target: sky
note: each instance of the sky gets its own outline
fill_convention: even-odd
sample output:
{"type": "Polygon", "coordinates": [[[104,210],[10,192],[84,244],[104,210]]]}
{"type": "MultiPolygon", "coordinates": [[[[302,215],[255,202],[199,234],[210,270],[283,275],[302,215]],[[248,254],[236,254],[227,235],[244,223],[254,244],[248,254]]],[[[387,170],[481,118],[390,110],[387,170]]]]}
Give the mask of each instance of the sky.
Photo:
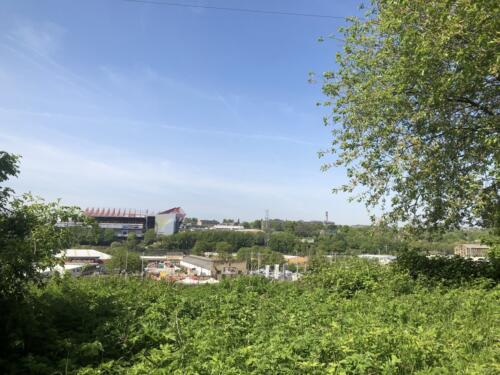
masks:
{"type": "MultiPolygon", "coordinates": [[[[248,13],[199,8],[188,8],[119,0],[3,0],[0,4],[0,149],[22,155],[20,176],[8,182],[18,193],[29,191],[48,200],[61,199],[63,203],[83,207],[110,207],[160,210],[181,206],[189,217],[252,220],[262,218],[268,209],[270,217],[294,220],[323,220],[327,210],[331,221],[341,224],[364,224],[370,221],[363,205],[349,202],[347,194],[332,194],[332,188],[346,182],[345,170],[341,168],[322,173],[318,151],[329,148],[332,130],[323,126],[322,117],[329,111],[315,104],[325,99],[321,91],[321,80],[315,84],[308,83],[308,72],[322,73],[335,68],[334,54],[342,47],[339,41],[318,42],[319,37],[334,34],[344,21],[335,19],[248,13]]],[[[177,0],[177,3],[344,16],[359,14],[358,1],[300,0],[177,0]]]]}

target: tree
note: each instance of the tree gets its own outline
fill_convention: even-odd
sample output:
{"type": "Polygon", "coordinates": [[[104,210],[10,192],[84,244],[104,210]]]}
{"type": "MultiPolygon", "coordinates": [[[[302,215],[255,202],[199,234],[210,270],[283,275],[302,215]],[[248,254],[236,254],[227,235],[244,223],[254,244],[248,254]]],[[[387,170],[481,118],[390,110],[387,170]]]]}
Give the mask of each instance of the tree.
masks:
{"type": "Polygon", "coordinates": [[[269,246],[271,250],[283,253],[291,253],[295,248],[296,241],[296,237],[292,234],[287,232],[279,232],[273,233],[270,237],[269,242],[269,246]]]}
{"type": "Polygon", "coordinates": [[[250,227],[253,229],[262,229],[262,220],[258,219],[259,220],[256,220],[250,223],[250,227]]]}
{"type": "Polygon", "coordinates": [[[240,248],[237,253],[237,259],[240,260],[247,261],[249,266],[253,269],[257,267],[260,263],[261,266],[266,265],[283,264],[285,261],[282,253],[276,252],[271,250],[267,247],[259,246],[248,247],[240,248]]]}
{"type": "Polygon", "coordinates": [[[111,229],[108,228],[101,231],[101,241],[105,244],[109,245],[110,244],[114,241],[115,237],[115,231],[112,229],[111,229]]]}
{"type": "Polygon", "coordinates": [[[98,227],[96,223],[90,226],[84,225],[80,225],[70,226],[67,230],[71,232],[72,242],[70,246],[87,245],[93,245],[99,243],[99,231],[98,227]]]}
{"type": "Polygon", "coordinates": [[[136,249],[138,243],[137,236],[135,232],[129,232],[127,236],[127,245],[128,249],[132,251],[136,249]]]}
{"type": "Polygon", "coordinates": [[[323,92],[329,97],[324,104],[331,107],[333,114],[324,120],[333,127],[333,147],[320,155],[335,154],[334,159],[325,163],[324,169],[341,165],[346,166],[349,183],[335,189],[355,194],[353,198],[366,203],[368,207],[385,206],[385,218],[393,222],[405,222],[414,226],[429,228],[456,227],[463,223],[500,227],[499,169],[500,155],[500,129],[499,125],[500,102],[500,67],[498,56],[499,2],[491,0],[428,1],[424,0],[373,0],[365,19],[350,18],[350,26],[342,29],[345,41],[343,52],[337,54],[337,70],[324,74],[323,92]]]}
{"type": "Polygon", "coordinates": [[[218,258],[226,260],[230,257],[230,253],[234,250],[233,249],[230,243],[223,241],[216,243],[216,250],[218,254],[218,258]]]}
{"type": "Polygon", "coordinates": [[[129,251],[128,247],[114,247],[111,252],[112,258],[106,262],[106,268],[112,272],[121,273],[125,272],[130,273],[140,272],[142,265],[140,257],[138,253],[133,251],[129,251]]]}
{"type": "Polygon", "coordinates": [[[151,244],[156,241],[156,233],[154,229],[152,228],[146,231],[144,235],[144,244],[147,245],[151,244]]]}
{"type": "MultiPolygon", "coordinates": [[[[77,223],[86,229],[91,223],[78,207],[63,206],[59,201],[48,203],[39,198],[35,198],[28,193],[14,199],[12,195],[13,191],[7,187],[0,186],[0,300],[21,297],[29,282],[37,282],[41,280],[41,271],[56,264],[60,261],[55,258],[56,254],[72,245],[75,240],[75,231],[73,226],[61,225],[67,223],[77,223]]],[[[2,151],[0,155],[0,183],[4,182],[11,176],[18,176],[18,157],[2,151]]]]}
{"type": "MultiPolygon", "coordinates": [[[[11,340],[19,329],[19,321],[23,319],[23,313],[28,309],[26,296],[32,284],[41,284],[43,270],[54,266],[61,261],[54,255],[74,244],[75,234],[74,226],[65,224],[76,223],[85,228],[90,227],[92,223],[78,207],[63,206],[59,201],[48,203],[39,198],[35,198],[28,194],[17,197],[13,197],[13,190],[7,187],[0,186],[0,314],[2,318],[0,324],[0,337],[4,338],[0,343],[0,354],[15,347],[11,340]]],[[[0,181],[1,185],[9,178],[18,174],[18,157],[0,150],[0,181]]]]}
{"type": "Polygon", "coordinates": [[[208,241],[199,239],[201,240],[197,240],[192,250],[193,254],[197,255],[201,255],[205,252],[209,252],[214,250],[214,244],[208,241]]]}
{"type": "Polygon", "coordinates": [[[324,236],[319,238],[314,247],[314,253],[323,254],[329,254],[333,252],[339,252],[344,250],[336,246],[338,245],[336,241],[334,236],[324,236]]]}
{"type": "MultiPolygon", "coordinates": [[[[0,151],[0,184],[7,180],[11,177],[17,177],[19,170],[19,156],[5,152],[6,151],[0,151]]],[[[0,209],[3,213],[7,208],[7,204],[13,192],[12,188],[0,186],[0,209]]]]}

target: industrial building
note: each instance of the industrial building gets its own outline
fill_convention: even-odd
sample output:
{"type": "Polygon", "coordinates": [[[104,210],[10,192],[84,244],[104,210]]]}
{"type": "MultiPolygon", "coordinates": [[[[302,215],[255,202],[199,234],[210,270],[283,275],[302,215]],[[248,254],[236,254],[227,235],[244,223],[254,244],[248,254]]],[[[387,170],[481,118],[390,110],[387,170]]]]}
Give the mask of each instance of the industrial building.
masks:
{"type": "Polygon", "coordinates": [[[107,260],[111,259],[111,255],[92,249],[68,249],[63,251],[56,255],[56,258],[63,258],[65,263],[82,264],[102,264],[107,260]]]}
{"type": "Polygon", "coordinates": [[[146,210],[140,210],[109,208],[89,208],[85,209],[84,214],[95,219],[101,229],[112,229],[115,233],[115,237],[122,238],[126,238],[129,233],[135,233],[137,237],[142,238],[146,230],[150,229],[154,229],[156,234],[161,235],[168,235],[176,233],[179,229],[181,223],[185,216],[184,212],[179,206],[171,209],[159,212],[155,214],[146,210]]]}
{"type": "Polygon", "coordinates": [[[456,246],[454,250],[455,255],[467,258],[486,258],[488,254],[490,247],[486,245],[476,244],[461,244],[456,246]]]}
{"type": "Polygon", "coordinates": [[[247,274],[247,265],[245,261],[223,260],[215,259],[193,255],[189,256],[185,256],[180,263],[180,266],[187,269],[189,273],[199,276],[213,277],[214,278],[219,279],[225,276],[233,276],[247,274]]]}
{"type": "Polygon", "coordinates": [[[394,262],[397,258],[396,256],[384,254],[361,254],[357,256],[360,258],[372,261],[376,261],[381,264],[385,265],[394,262]]]}
{"type": "Polygon", "coordinates": [[[55,265],[54,267],[48,268],[40,272],[45,276],[49,276],[57,273],[61,275],[66,274],[76,277],[95,274],[101,272],[104,263],[112,257],[109,254],[103,253],[93,249],[68,249],[57,254],[56,258],[62,259],[64,263],[55,265]]]}

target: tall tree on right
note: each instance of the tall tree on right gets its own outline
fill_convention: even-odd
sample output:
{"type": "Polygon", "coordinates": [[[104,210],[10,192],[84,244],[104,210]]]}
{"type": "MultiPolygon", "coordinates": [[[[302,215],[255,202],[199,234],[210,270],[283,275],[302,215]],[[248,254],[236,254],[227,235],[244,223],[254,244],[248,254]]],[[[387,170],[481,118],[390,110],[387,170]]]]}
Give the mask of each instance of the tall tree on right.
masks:
{"type": "Polygon", "coordinates": [[[349,18],[349,26],[341,29],[345,40],[343,51],[337,54],[335,70],[324,74],[323,92],[329,97],[323,104],[332,108],[332,115],[325,117],[325,125],[332,126],[333,141],[330,148],[319,154],[327,159],[323,167],[346,166],[349,182],[334,190],[354,193],[353,199],[365,202],[368,207],[384,206],[385,219],[394,222],[402,222],[425,228],[443,228],[469,224],[500,228],[499,166],[500,162],[500,37],[500,2],[491,0],[373,0],[364,18],[349,18]]]}

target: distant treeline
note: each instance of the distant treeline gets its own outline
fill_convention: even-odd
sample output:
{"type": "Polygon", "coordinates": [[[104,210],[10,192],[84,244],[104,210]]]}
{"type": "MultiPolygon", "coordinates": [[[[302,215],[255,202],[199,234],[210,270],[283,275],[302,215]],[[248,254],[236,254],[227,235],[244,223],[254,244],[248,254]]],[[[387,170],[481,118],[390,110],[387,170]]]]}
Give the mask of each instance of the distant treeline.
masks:
{"type": "Polygon", "coordinates": [[[308,237],[304,237],[291,230],[275,231],[256,233],[221,231],[182,232],[170,236],[160,237],[148,247],[159,249],[189,251],[195,249],[206,251],[216,251],[217,243],[224,242],[230,244],[229,251],[235,252],[242,248],[267,245],[270,250],[286,254],[311,255],[326,255],[332,253],[345,253],[349,254],[370,253],[381,253],[396,254],[406,249],[415,249],[425,252],[431,253],[452,254],[454,246],[459,243],[477,241],[486,236],[488,232],[481,230],[459,230],[429,237],[409,235],[400,230],[392,228],[381,228],[374,226],[334,226],[308,237]]]}
{"type": "Polygon", "coordinates": [[[218,231],[212,230],[208,231],[182,232],[167,236],[161,236],[150,248],[159,248],[169,250],[192,250],[198,241],[207,244],[203,251],[215,251],[217,242],[218,243],[224,242],[230,245],[229,251],[235,252],[244,247],[261,246],[265,245],[265,233],[253,233],[229,231],[218,231]]]}
{"type": "MultiPolygon", "coordinates": [[[[140,249],[179,251],[200,253],[208,251],[217,251],[217,244],[224,243],[224,249],[229,252],[236,252],[240,249],[255,246],[268,246],[270,250],[287,254],[310,255],[316,255],[336,253],[357,254],[362,253],[377,253],[396,254],[406,249],[415,249],[428,253],[452,254],[455,246],[459,243],[478,241],[488,236],[487,230],[471,229],[456,230],[441,233],[420,235],[410,234],[401,229],[377,226],[350,226],[297,221],[270,220],[269,229],[265,232],[245,232],[212,230],[180,232],[169,236],[156,236],[153,230],[148,230],[136,247],[140,249]]],[[[89,245],[108,246],[117,241],[112,231],[106,229],[94,230],[90,228],[74,228],[75,245],[89,245]]],[[[253,227],[258,226],[258,221],[250,223],[253,227]]]]}

